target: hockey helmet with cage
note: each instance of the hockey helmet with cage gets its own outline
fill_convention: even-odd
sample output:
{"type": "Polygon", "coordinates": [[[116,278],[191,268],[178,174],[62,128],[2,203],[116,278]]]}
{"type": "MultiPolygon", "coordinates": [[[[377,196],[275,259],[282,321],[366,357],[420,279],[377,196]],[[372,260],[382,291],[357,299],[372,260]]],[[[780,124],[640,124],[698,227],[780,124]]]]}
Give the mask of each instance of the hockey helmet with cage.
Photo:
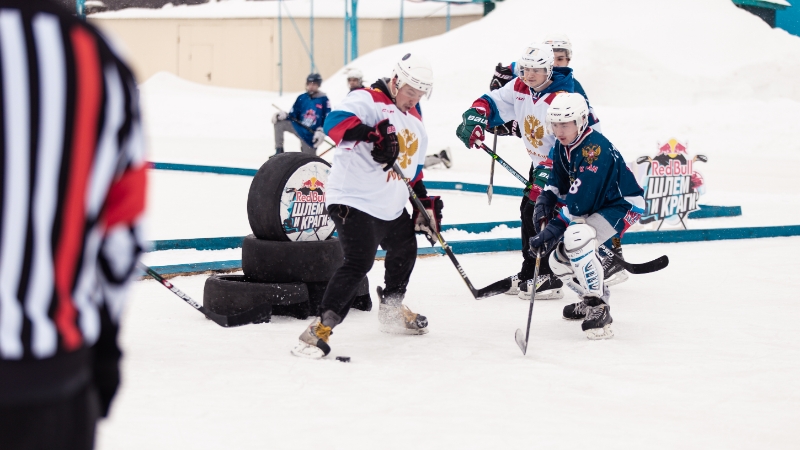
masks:
{"type": "Polygon", "coordinates": [[[564,34],[552,34],[547,37],[544,41],[545,44],[549,44],[554,51],[561,50],[566,51],[566,55],[568,59],[572,59],[572,45],[570,39],[564,34]]]}
{"type": "Polygon", "coordinates": [[[565,123],[575,121],[578,128],[578,136],[581,136],[588,126],[588,122],[589,108],[583,96],[576,93],[560,93],[553,100],[550,105],[547,112],[546,121],[547,132],[554,135],[552,123],[565,123]]]}
{"type": "Polygon", "coordinates": [[[399,60],[392,71],[392,78],[397,77],[397,90],[406,85],[425,93],[427,98],[430,98],[433,85],[433,75],[430,62],[425,58],[417,54],[408,53],[399,60]]]}
{"type": "Polygon", "coordinates": [[[532,43],[528,45],[517,63],[522,76],[525,69],[532,69],[543,68],[547,70],[547,79],[540,85],[532,88],[538,89],[550,80],[553,72],[554,58],[553,48],[548,44],[532,43]]]}

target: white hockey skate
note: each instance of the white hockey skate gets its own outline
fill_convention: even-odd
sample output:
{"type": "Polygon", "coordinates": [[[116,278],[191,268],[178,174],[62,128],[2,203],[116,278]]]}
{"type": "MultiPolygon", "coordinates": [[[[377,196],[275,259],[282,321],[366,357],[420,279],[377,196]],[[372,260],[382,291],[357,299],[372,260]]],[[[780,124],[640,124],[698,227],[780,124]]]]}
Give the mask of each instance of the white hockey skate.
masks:
{"type": "Polygon", "coordinates": [[[398,296],[384,297],[383,290],[380,286],[376,288],[380,299],[379,312],[379,317],[380,331],[391,334],[422,335],[428,333],[428,322],[426,317],[413,312],[406,306],[402,304],[403,296],[398,296]]]}
{"type": "Polygon", "coordinates": [[[306,330],[300,335],[298,344],[295,348],[291,350],[291,354],[298,357],[310,359],[321,359],[330,353],[330,348],[327,343],[332,332],[330,327],[325,326],[321,323],[320,318],[316,318],[306,330]]]}

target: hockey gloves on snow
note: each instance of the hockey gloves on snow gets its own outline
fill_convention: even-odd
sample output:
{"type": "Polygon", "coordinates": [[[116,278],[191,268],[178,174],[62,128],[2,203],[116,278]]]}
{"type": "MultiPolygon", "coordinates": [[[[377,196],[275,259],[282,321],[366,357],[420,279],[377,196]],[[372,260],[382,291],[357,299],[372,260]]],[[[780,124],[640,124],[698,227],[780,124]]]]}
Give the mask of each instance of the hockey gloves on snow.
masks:
{"type": "Polygon", "coordinates": [[[428,223],[423,216],[420,215],[419,210],[415,208],[413,214],[412,218],[414,222],[415,232],[426,234],[431,241],[436,241],[436,231],[440,230],[442,217],[443,202],[439,196],[432,196],[419,198],[425,209],[429,218],[434,216],[435,220],[431,220],[431,224],[436,228],[432,230],[428,227],[428,223]]]}
{"type": "Polygon", "coordinates": [[[399,145],[395,128],[392,124],[390,124],[388,119],[384,119],[377,124],[372,131],[368,133],[367,140],[373,144],[373,149],[371,153],[373,160],[380,164],[385,165],[384,171],[390,170],[393,166],[399,154],[399,145]]]}
{"type": "Polygon", "coordinates": [[[462,142],[469,148],[480,146],[485,139],[485,133],[488,122],[484,108],[473,108],[466,111],[462,116],[462,122],[457,129],[457,135],[462,142]]]}
{"type": "Polygon", "coordinates": [[[553,220],[540,232],[536,236],[529,238],[529,253],[535,257],[537,250],[541,251],[543,255],[552,250],[562,237],[566,230],[567,226],[562,220],[553,220]]]}
{"type": "Polygon", "coordinates": [[[322,128],[318,128],[315,132],[312,139],[313,145],[315,149],[320,147],[319,146],[325,141],[325,136],[326,136],[322,128]]]}
{"type": "Polygon", "coordinates": [[[534,207],[533,218],[534,228],[537,233],[541,232],[540,225],[543,221],[546,224],[550,222],[555,215],[556,206],[558,199],[556,195],[551,191],[543,191],[538,197],[534,207]]]}
{"type": "Polygon", "coordinates": [[[510,67],[501,65],[503,63],[498,63],[495,70],[494,74],[490,83],[490,90],[495,90],[501,88],[514,78],[514,74],[510,67]]]}

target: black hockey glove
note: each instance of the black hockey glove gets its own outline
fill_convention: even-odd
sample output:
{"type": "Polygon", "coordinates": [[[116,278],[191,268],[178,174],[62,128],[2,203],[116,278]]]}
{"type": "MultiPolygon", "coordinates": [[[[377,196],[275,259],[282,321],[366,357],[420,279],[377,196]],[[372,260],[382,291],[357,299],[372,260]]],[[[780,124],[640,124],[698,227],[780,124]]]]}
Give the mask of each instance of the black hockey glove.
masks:
{"type": "Polygon", "coordinates": [[[439,196],[431,196],[419,198],[425,209],[429,217],[435,217],[433,221],[426,221],[417,208],[414,208],[413,217],[415,232],[425,234],[431,242],[437,242],[436,231],[441,229],[443,202],[439,196]],[[429,222],[434,228],[432,231],[428,225],[429,222]]]}
{"type": "Polygon", "coordinates": [[[535,236],[529,239],[529,252],[531,256],[536,257],[536,252],[540,250],[542,256],[546,255],[559,242],[566,230],[567,226],[562,220],[553,220],[539,233],[535,236]]]}
{"type": "Polygon", "coordinates": [[[491,128],[487,128],[487,131],[498,136],[515,136],[521,139],[521,134],[519,130],[518,123],[512,120],[501,125],[491,128]]]}
{"type": "Polygon", "coordinates": [[[533,221],[536,234],[541,232],[541,222],[548,223],[555,217],[556,206],[558,199],[556,195],[551,191],[548,190],[541,193],[538,197],[535,204],[533,216],[533,221]]]}
{"type": "Polygon", "coordinates": [[[495,69],[494,74],[490,83],[490,90],[495,90],[501,88],[514,78],[514,74],[510,67],[504,66],[500,63],[498,63],[495,69]]]}
{"type": "Polygon", "coordinates": [[[385,165],[384,171],[390,170],[393,166],[399,154],[399,145],[394,125],[390,124],[388,119],[384,119],[377,124],[374,128],[367,136],[367,140],[373,144],[373,149],[371,153],[373,160],[380,164],[385,165]]]}

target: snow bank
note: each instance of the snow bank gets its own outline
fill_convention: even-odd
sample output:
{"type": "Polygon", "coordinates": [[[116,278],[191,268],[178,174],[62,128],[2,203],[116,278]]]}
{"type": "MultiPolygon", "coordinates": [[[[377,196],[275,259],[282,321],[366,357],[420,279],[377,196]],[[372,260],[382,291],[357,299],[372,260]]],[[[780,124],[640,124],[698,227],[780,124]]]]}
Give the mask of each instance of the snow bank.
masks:
{"type": "MultiPolygon", "coordinates": [[[[114,19],[200,19],[265,18],[278,16],[278,1],[268,1],[225,0],[217,2],[212,2],[199,5],[182,5],[176,6],[168,5],[160,9],[131,8],[92,14],[91,18],[114,19]]],[[[367,19],[398,18],[400,14],[400,0],[359,0],[357,13],[358,17],[367,19]]],[[[446,16],[446,4],[437,2],[419,2],[406,1],[404,5],[404,18],[441,17],[446,16]]],[[[345,0],[319,0],[313,3],[314,18],[344,18],[345,0]]],[[[295,18],[311,16],[311,0],[283,0],[284,16],[288,13],[295,18]]],[[[477,15],[483,14],[483,4],[466,4],[462,5],[452,4],[450,16],[477,15]]]]}

